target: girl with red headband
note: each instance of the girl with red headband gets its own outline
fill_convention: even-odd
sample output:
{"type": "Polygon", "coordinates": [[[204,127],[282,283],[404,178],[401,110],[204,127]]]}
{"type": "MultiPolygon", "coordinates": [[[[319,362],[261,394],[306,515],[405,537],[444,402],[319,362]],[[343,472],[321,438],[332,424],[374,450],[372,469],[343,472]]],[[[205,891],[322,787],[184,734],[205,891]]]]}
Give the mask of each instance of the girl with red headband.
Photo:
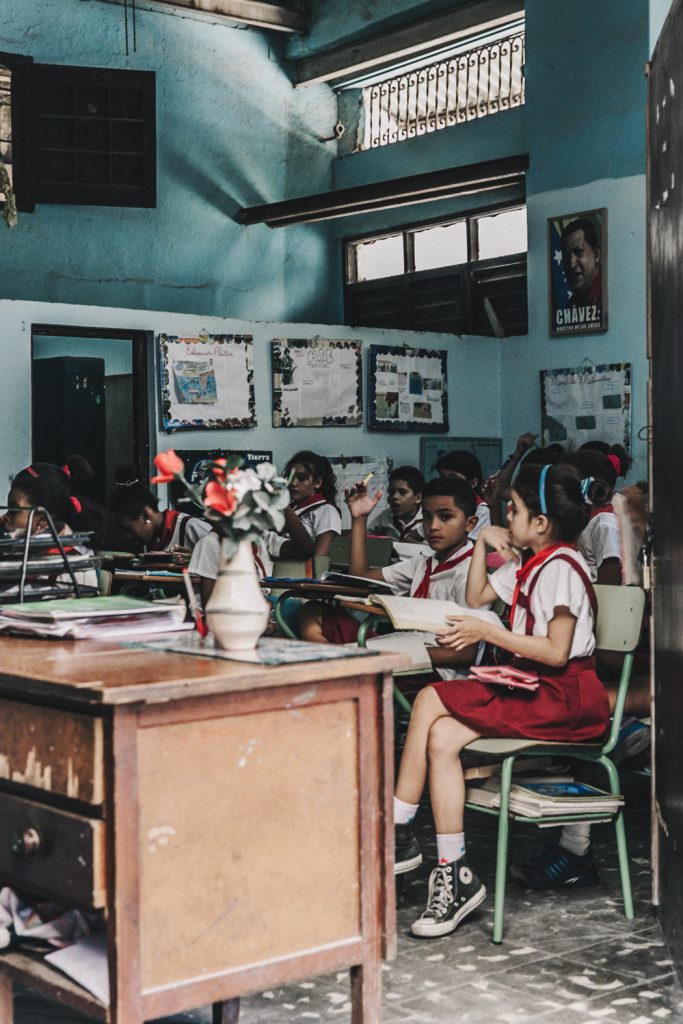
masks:
{"type": "MultiPolygon", "coordinates": [[[[3,517],[3,525],[12,536],[19,537],[24,536],[31,520],[31,534],[41,534],[49,531],[49,523],[44,510],[49,514],[55,528],[61,537],[68,537],[76,531],[87,529],[80,500],[70,494],[68,470],[47,463],[35,463],[15,475],[12,479],[10,491],[7,500],[8,510],[3,517]],[[42,510],[34,513],[32,520],[30,513],[35,506],[42,510]]],[[[87,569],[75,571],[77,582],[84,587],[97,589],[98,582],[96,569],[87,569]]],[[[71,576],[67,573],[57,577],[56,582],[71,585],[71,576]]],[[[89,554],[89,548],[74,546],[71,550],[79,554],[89,554]]]]}
{"type": "MultiPolygon", "coordinates": [[[[480,531],[471,560],[466,591],[467,605],[479,608],[499,598],[511,606],[511,631],[470,616],[452,617],[437,642],[456,653],[483,641],[513,653],[514,667],[537,674],[541,685],[534,691],[504,689],[471,679],[438,682],[424,688],[416,697],[399,770],[394,808],[397,873],[413,869],[423,859],[411,825],[429,775],[430,797],[437,835],[437,865],[430,877],[428,904],[422,916],[412,924],[412,933],[423,938],[448,934],[485,899],[486,890],[466,861],[463,822],[465,790],[459,754],[466,745],[481,736],[523,737],[548,741],[598,741],[603,737],[609,721],[608,698],[594,668],[596,601],[587,566],[576,544],[589,516],[578,475],[570,467],[533,465],[521,470],[512,488],[507,530],[493,525],[480,531]],[[486,568],[487,545],[499,551],[506,563],[489,578],[486,568]]],[[[546,861],[570,862],[570,852],[553,847],[546,854],[546,861]]],[[[588,876],[594,868],[590,853],[571,868],[588,876]]]]}

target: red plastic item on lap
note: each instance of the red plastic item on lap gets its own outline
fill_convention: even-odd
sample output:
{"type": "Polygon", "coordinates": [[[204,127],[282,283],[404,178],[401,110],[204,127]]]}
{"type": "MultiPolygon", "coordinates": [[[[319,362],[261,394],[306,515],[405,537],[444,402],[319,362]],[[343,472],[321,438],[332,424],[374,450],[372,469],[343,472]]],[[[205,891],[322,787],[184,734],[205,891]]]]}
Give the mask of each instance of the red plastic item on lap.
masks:
{"type": "Polygon", "coordinates": [[[470,670],[470,679],[491,684],[506,686],[511,689],[522,689],[528,691],[536,691],[540,685],[538,674],[526,672],[506,666],[472,666],[470,670]]]}

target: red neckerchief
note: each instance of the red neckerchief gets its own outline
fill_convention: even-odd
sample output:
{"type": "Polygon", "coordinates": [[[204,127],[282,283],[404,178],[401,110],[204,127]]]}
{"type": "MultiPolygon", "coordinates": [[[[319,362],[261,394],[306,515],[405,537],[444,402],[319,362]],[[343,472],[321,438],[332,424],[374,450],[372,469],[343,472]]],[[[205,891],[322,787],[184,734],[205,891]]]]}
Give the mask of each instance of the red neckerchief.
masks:
{"type": "Polygon", "coordinates": [[[316,492],[308,497],[297,502],[291,503],[290,507],[298,516],[314,507],[329,503],[322,493],[316,492]]]}
{"type": "Polygon", "coordinates": [[[399,540],[402,541],[407,534],[411,531],[416,524],[422,522],[422,517],[420,512],[418,511],[408,523],[403,524],[398,517],[394,516],[392,518],[393,524],[399,535],[399,540]]]}
{"type": "Polygon", "coordinates": [[[592,508],[590,512],[590,520],[591,520],[601,513],[615,513],[614,505],[610,503],[609,504],[596,508],[592,508]]]}
{"type": "Polygon", "coordinates": [[[513,627],[516,608],[519,601],[522,586],[530,576],[533,570],[540,566],[560,548],[568,548],[579,551],[577,546],[566,542],[561,542],[553,544],[546,548],[538,552],[526,561],[516,573],[516,580],[511,607],[510,618],[510,627],[513,627]]]}
{"type": "Polygon", "coordinates": [[[487,504],[487,503],[484,498],[479,495],[475,493],[476,505],[478,506],[482,504],[487,504]]]}
{"type": "Polygon", "coordinates": [[[458,553],[450,559],[441,563],[437,563],[435,568],[433,568],[434,556],[432,556],[426,561],[425,573],[422,580],[412,595],[413,598],[429,598],[429,593],[430,581],[432,577],[449,569],[453,568],[458,564],[471,557],[474,549],[471,543],[467,550],[458,553]]]}
{"type": "Polygon", "coordinates": [[[262,579],[267,576],[263,562],[258,553],[258,547],[256,543],[252,542],[252,550],[254,561],[262,579]]]}
{"type": "Polygon", "coordinates": [[[177,510],[173,510],[169,509],[164,512],[160,532],[158,536],[154,538],[149,548],[150,551],[162,551],[167,550],[172,538],[178,518],[182,514],[177,510]]]}

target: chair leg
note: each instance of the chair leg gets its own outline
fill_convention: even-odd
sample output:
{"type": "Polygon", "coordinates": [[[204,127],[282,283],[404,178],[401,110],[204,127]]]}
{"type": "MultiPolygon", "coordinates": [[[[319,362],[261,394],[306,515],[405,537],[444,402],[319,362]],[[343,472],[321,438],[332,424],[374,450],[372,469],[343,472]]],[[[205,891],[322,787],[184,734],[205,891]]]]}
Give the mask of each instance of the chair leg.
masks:
{"type": "Polygon", "coordinates": [[[512,772],[514,756],[503,760],[501,775],[501,791],[498,828],[494,905],[493,932],[492,941],[496,944],[501,944],[503,937],[505,896],[506,892],[509,828],[509,803],[512,772]]]}
{"type": "MultiPolygon", "coordinates": [[[[621,809],[614,820],[621,883],[625,917],[630,920],[635,917],[633,902],[628,853],[623,812],[621,809]]],[[[613,794],[619,794],[620,786],[618,770],[609,757],[604,757],[600,759],[607,772],[610,784],[610,789],[613,794]]]]}

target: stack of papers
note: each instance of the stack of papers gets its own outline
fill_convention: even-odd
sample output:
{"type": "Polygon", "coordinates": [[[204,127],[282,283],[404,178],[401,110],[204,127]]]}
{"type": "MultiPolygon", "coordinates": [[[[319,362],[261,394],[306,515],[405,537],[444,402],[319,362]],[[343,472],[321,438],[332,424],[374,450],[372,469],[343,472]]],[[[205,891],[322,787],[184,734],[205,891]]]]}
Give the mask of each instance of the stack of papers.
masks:
{"type": "Polygon", "coordinates": [[[186,609],[184,604],[171,605],[140,600],[124,596],[88,598],[30,602],[4,607],[0,613],[0,631],[32,636],[63,639],[116,639],[120,637],[147,636],[159,633],[194,629],[194,623],[185,621],[186,609]]]}
{"type": "MultiPolygon", "coordinates": [[[[575,781],[569,776],[526,776],[510,786],[510,812],[523,817],[541,818],[545,816],[580,814],[604,814],[609,816],[617,811],[624,801],[622,796],[612,794],[582,782],[575,781]]],[[[480,784],[468,786],[466,796],[468,802],[483,806],[500,807],[500,778],[491,778],[480,784]]]]}

